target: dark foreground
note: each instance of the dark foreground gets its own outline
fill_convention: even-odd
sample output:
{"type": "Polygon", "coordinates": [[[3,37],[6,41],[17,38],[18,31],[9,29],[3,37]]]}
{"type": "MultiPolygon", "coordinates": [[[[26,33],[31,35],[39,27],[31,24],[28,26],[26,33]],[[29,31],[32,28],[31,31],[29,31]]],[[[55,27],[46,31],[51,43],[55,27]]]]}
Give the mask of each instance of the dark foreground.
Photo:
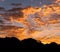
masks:
{"type": "Polygon", "coordinates": [[[41,43],[36,42],[36,40],[32,39],[28,39],[21,41],[16,38],[3,38],[5,39],[0,38],[0,48],[4,47],[3,48],[9,47],[7,48],[11,47],[12,48],[58,48],[59,47],[60,49],[60,45],[58,45],[55,43],[54,42],[50,44],[47,44],[45,45],[40,42],[41,43]]]}

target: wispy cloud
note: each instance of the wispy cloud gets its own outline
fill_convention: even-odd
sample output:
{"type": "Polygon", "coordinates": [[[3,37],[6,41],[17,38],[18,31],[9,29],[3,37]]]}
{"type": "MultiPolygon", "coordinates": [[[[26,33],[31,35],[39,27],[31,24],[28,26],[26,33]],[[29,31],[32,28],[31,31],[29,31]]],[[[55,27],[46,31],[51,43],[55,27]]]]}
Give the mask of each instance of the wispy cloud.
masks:
{"type": "MultiPolygon", "coordinates": [[[[56,40],[59,40],[60,42],[60,37],[59,39],[60,35],[59,36],[60,32],[60,9],[59,0],[54,0],[54,3],[48,5],[44,4],[43,6],[39,7],[38,6],[36,7],[29,6],[22,8],[24,7],[13,7],[12,9],[6,10],[5,10],[3,14],[0,14],[0,32],[7,32],[3,35],[6,36],[4,35],[9,36],[13,36],[21,40],[25,39],[26,38],[33,38],[37,40],[39,40],[43,42],[47,41],[45,42],[48,43],[48,41],[51,42],[59,42],[56,40]]],[[[15,6],[20,6],[20,4],[19,4],[14,3],[14,4],[11,5],[15,6]]],[[[1,7],[0,10],[3,10],[5,8],[1,7]]]]}

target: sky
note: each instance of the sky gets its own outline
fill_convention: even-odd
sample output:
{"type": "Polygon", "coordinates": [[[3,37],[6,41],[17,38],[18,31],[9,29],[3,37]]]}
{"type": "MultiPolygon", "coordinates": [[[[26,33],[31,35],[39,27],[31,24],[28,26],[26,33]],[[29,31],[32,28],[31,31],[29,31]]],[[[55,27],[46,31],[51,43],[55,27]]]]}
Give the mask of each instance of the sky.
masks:
{"type": "Polygon", "coordinates": [[[3,8],[9,9],[13,6],[10,5],[13,3],[19,3],[23,5],[21,6],[31,6],[36,7],[34,6],[39,6],[39,7],[43,5],[48,5],[53,3],[55,1],[53,0],[0,0],[0,7],[5,7],[3,8]]]}
{"type": "Polygon", "coordinates": [[[48,41],[51,42],[58,42],[60,45],[60,0],[0,0],[0,37],[15,37],[19,39],[20,40],[22,40],[26,38],[31,38],[39,40],[43,42],[43,41],[48,42],[48,41]]]}

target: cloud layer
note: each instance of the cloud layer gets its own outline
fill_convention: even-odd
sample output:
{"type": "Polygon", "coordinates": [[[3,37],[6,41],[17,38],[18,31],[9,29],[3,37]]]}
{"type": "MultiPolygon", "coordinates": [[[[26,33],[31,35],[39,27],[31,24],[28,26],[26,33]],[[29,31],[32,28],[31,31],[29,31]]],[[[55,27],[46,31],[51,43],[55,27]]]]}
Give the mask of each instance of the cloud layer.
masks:
{"type": "MultiPolygon", "coordinates": [[[[21,40],[29,38],[37,39],[35,40],[39,41],[43,41],[41,42],[46,43],[55,42],[60,44],[60,37],[59,39],[60,35],[60,3],[59,5],[60,1],[58,0],[57,0],[52,4],[48,5],[44,5],[41,7],[35,7],[29,6],[22,8],[24,7],[17,7],[7,10],[5,10],[5,9],[1,7],[0,11],[2,9],[1,13],[0,14],[0,37],[4,37],[2,38],[7,37],[15,37],[21,40]]],[[[15,3],[14,5],[16,5],[15,3]]],[[[19,5],[18,3],[17,5],[19,5]]]]}

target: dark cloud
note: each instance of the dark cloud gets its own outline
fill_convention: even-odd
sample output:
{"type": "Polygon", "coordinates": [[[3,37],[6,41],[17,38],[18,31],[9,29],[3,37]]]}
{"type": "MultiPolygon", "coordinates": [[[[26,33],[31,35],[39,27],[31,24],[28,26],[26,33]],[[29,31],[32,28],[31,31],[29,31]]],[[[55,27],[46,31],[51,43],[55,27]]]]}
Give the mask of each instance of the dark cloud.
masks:
{"type": "MultiPolygon", "coordinates": [[[[11,17],[10,17],[11,15],[13,19],[17,19],[23,17],[23,12],[20,11],[24,8],[11,8],[13,9],[5,10],[6,11],[2,14],[0,14],[2,16],[4,20],[11,21],[11,17]]],[[[2,20],[1,22],[2,18],[0,21],[2,24],[2,20]]]]}
{"type": "Polygon", "coordinates": [[[13,3],[10,5],[15,6],[21,6],[23,4],[19,3],[13,3]]]}
{"type": "Polygon", "coordinates": [[[0,7],[0,10],[5,10],[5,8],[4,7],[0,7]]]}
{"type": "Polygon", "coordinates": [[[24,8],[13,8],[7,11],[8,12],[10,13],[8,14],[16,17],[23,17],[23,13],[20,11],[24,8]]]}
{"type": "Polygon", "coordinates": [[[5,23],[1,20],[0,19],[0,24],[1,24],[5,23]]]}
{"type": "Polygon", "coordinates": [[[0,25],[0,26],[2,29],[3,30],[7,30],[8,28],[8,30],[12,29],[16,29],[20,27],[12,26],[6,26],[0,25]]]}
{"type": "Polygon", "coordinates": [[[14,8],[7,10],[10,12],[19,11],[23,9],[24,8],[14,8]]]}

